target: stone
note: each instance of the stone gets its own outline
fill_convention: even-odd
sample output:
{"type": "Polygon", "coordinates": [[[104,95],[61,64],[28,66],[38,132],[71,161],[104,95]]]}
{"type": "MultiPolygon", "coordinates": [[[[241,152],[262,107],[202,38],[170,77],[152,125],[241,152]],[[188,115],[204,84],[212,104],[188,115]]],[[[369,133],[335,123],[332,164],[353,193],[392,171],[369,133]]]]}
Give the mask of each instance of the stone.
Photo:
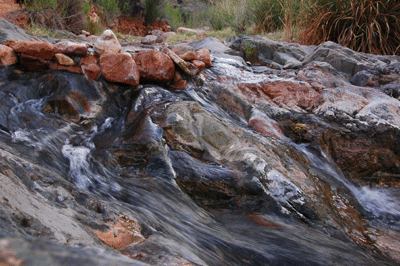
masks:
{"type": "Polygon", "coordinates": [[[105,30],[101,35],[96,41],[94,45],[94,51],[100,55],[101,55],[105,53],[119,53],[122,49],[122,47],[114,33],[110,30],[105,30]]]}
{"type": "Polygon", "coordinates": [[[199,60],[205,63],[205,67],[211,67],[212,65],[211,55],[209,50],[204,48],[203,48],[196,50],[196,60],[199,60]]]}
{"type": "Polygon", "coordinates": [[[85,30],[82,30],[81,33],[86,36],[86,37],[91,35],[91,33],[85,30]]]}
{"type": "Polygon", "coordinates": [[[34,41],[36,42],[22,41],[16,41],[10,40],[4,44],[12,48],[15,52],[23,54],[41,59],[48,60],[53,58],[55,53],[53,45],[47,42],[40,42],[34,41]]]}
{"type": "Polygon", "coordinates": [[[186,89],[188,84],[186,80],[181,80],[177,82],[172,85],[172,88],[177,89],[186,89]]]}
{"type": "Polygon", "coordinates": [[[170,32],[164,32],[160,35],[158,37],[156,42],[159,43],[161,43],[165,41],[168,37],[176,35],[176,33],[174,32],[168,31],[170,32]]]}
{"type": "Polygon", "coordinates": [[[55,60],[58,64],[67,66],[71,66],[75,65],[75,63],[73,59],[64,54],[60,53],[56,53],[55,56],[55,60]]]}
{"type": "Polygon", "coordinates": [[[164,47],[162,51],[163,52],[170,57],[177,66],[186,74],[190,76],[194,76],[196,73],[196,69],[192,68],[191,67],[188,62],[187,62],[182,59],[176,54],[168,48],[164,47]]]}
{"type": "Polygon", "coordinates": [[[12,65],[17,63],[18,61],[18,59],[13,49],[7,46],[3,45],[0,44],[0,65],[3,66],[12,65]]]}
{"type": "Polygon", "coordinates": [[[175,71],[175,66],[172,60],[166,55],[162,52],[154,50],[146,50],[135,54],[134,56],[140,73],[140,77],[146,80],[151,81],[166,83],[173,79],[175,71]]]}
{"type": "Polygon", "coordinates": [[[33,41],[38,39],[36,38],[31,35],[21,28],[12,23],[6,19],[0,17],[0,44],[4,44],[7,40],[14,40],[29,41],[33,41]]]}
{"type": "Polygon", "coordinates": [[[97,56],[91,54],[87,54],[86,56],[81,58],[79,63],[81,66],[85,65],[94,64],[98,64],[99,59],[98,58],[97,56]]]}
{"type": "Polygon", "coordinates": [[[87,78],[92,80],[96,80],[100,74],[101,70],[99,66],[96,64],[90,64],[86,65],[83,65],[82,68],[83,72],[86,76],[87,78]]]}
{"type": "Polygon", "coordinates": [[[157,41],[158,37],[154,35],[148,35],[146,36],[141,39],[141,43],[143,44],[150,45],[155,44],[157,41]]]}
{"type": "Polygon", "coordinates": [[[176,45],[170,49],[172,51],[178,55],[181,58],[186,61],[191,61],[195,59],[196,59],[196,54],[194,48],[190,46],[186,45],[176,45]]]}
{"type": "Polygon", "coordinates": [[[87,45],[84,43],[79,43],[68,41],[61,41],[61,42],[54,44],[55,53],[62,53],[71,56],[77,56],[82,57],[86,56],[88,49],[87,50],[87,45]]]}
{"type": "Polygon", "coordinates": [[[98,231],[94,231],[95,233],[99,238],[102,242],[111,247],[118,250],[123,248],[133,243],[138,241],[139,239],[135,238],[135,233],[123,223],[120,221],[118,221],[110,225],[110,227],[108,231],[104,232],[98,231]]]}
{"type": "Polygon", "coordinates": [[[233,52],[233,50],[225,45],[221,41],[216,38],[212,37],[208,37],[198,41],[196,41],[189,44],[191,46],[196,50],[203,48],[208,49],[211,53],[220,54],[233,52]]]}
{"type": "Polygon", "coordinates": [[[100,65],[102,74],[107,81],[120,83],[132,85],[138,85],[140,76],[138,67],[135,62],[129,54],[123,53],[108,53],[100,55],[100,65]]]}
{"type": "Polygon", "coordinates": [[[29,71],[43,71],[48,69],[50,65],[48,61],[46,60],[23,54],[21,54],[20,59],[20,63],[23,67],[29,71]]]}
{"type": "Polygon", "coordinates": [[[76,65],[62,65],[56,62],[49,62],[49,68],[53,70],[64,70],[75,73],[82,73],[82,68],[76,65]]]}
{"type": "Polygon", "coordinates": [[[196,69],[197,69],[197,73],[202,71],[204,69],[205,65],[206,64],[202,61],[196,60],[194,60],[191,62],[196,69]]]}

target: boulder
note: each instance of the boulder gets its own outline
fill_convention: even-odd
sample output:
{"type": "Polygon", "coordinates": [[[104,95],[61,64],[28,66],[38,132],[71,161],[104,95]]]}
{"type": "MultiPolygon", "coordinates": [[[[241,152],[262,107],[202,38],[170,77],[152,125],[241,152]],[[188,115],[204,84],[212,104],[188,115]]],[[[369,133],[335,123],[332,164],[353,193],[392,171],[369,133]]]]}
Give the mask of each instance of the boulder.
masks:
{"type": "Polygon", "coordinates": [[[197,73],[203,70],[205,66],[205,63],[201,61],[197,60],[194,60],[191,62],[193,66],[197,69],[197,73]]]}
{"type": "Polygon", "coordinates": [[[188,45],[176,45],[170,49],[172,51],[178,55],[181,58],[186,61],[191,61],[195,59],[196,59],[196,53],[193,47],[192,47],[188,45]]]}
{"type": "Polygon", "coordinates": [[[163,52],[170,57],[177,66],[186,74],[190,76],[194,76],[197,72],[197,71],[190,63],[185,61],[179,57],[179,56],[169,49],[165,47],[162,51],[163,52]]]}
{"type": "Polygon", "coordinates": [[[42,42],[34,41],[36,42],[25,41],[21,41],[9,40],[4,44],[12,48],[15,52],[23,54],[41,59],[48,60],[53,58],[55,53],[55,51],[53,45],[47,42],[42,42]]]}
{"type": "Polygon", "coordinates": [[[49,66],[50,69],[55,70],[64,70],[75,73],[82,73],[82,68],[76,65],[63,65],[56,62],[54,62],[50,61],[49,66]]]}
{"type": "Polygon", "coordinates": [[[102,73],[104,77],[107,81],[120,83],[132,85],[139,85],[139,70],[135,62],[129,54],[123,53],[107,53],[100,56],[100,65],[102,73]]]}
{"type": "Polygon", "coordinates": [[[3,45],[0,44],[0,66],[4,66],[16,64],[18,61],[18,59],[13,49],[7,46],[3,45]]]}
{"type": "Polygon", "coordinates": [[[101,35],[96,41],[94,45],[94,51],[100,55],[101,55],[105,53],[119,53],[122,49],[122,47],[114,33],[110,30],[105,30],[101,35]]]}
{"type": "Polygon", "coordinates": [[[203,48],[207,49],[212,53],[218,54],[225,53],[229,53],[234,51],[221,42],[221,41],[216,38],[212,37],[208,37],[199,41],[193,42],[189,44],[191,46],[196,50],[203,48]]]}
{"type": "Polygon", "coordinates": [[[97,56],[90,54],[89,54],[79,60],[81,61],[79,62],[81,66],[86,65],[93,64],[97,64],[99,60],[97,56]]]}
{"type": "Polygon", "coordinates": [[[73,59],[64,54],[60,53],[56,53],[55,56],[55,60],[58,64],[67,66],[71,66],[75,65],[75,63],[73,59]]]}
{"type": "Polygon", "coordinates": [[[92,80],[96,80],[100,74],[101,70],[99,66],[96,64],[90,64],[86,65],[83,65],[82,68],[83,72],[86,76],[87,78],[92,80]]]}
{"type": "Polygon", "coordinates": [[[64,41],[54,44],[55,53],[62,53],[66,54],[70,56],[77,56],[82,57],[86,56],[87,52],[87,45],[83,43],[79,43],[67,41],[64,41]]]}
{"type": "Polygon", "coordinates": [[[141,43],[143,44],[150,45],[155,44],[157,41],[158,37],[154,35],[148,35],[146,36],[141,39],[141,43]]]}
{"type": "Polygon", "coordinates": [[[171,31],[169,32],[164,32],[160,35],[159,35],[157,39],[157,43],[161,43],[165,41],[168,37],[175,35],[177,34],[175,32],[171,32],[171,31]]]}
{"type": "Polygon", "coordinates": [[[203,48],[196,50],[196,59],[201,61],[205,63],[205,67],[210,67],[212,66],[212,62],[211,55],[209,50],[204,48],[203,48]]]}
{"type": "Polygon", "coordinates": [[[37,38],[32,36],[24,30],[9,21],[5,19],[0,17],[0,44],[4,44],[7,40],[15,40],[32,41],[37,40],[37,38]]]}
{"type": "Polygon", "coordinates": [[[164,83],[168,82],[173,79],[175,71],[175,67],[173,62],[168,56],[163,53],[159,51],[153,50],[147,50],[139,52],[135,56],[135,60],[137,64],[140,73],[140,77],[146,80],[160,82],[164,83]]]}
{"type": "Polygon", "coordinates": [[[20,59],[20,63],[23,67],[25,69],[29,71],[43,71],[49,69],[50,63],[46,60],[24,54],[21,54],[20,59]]]}

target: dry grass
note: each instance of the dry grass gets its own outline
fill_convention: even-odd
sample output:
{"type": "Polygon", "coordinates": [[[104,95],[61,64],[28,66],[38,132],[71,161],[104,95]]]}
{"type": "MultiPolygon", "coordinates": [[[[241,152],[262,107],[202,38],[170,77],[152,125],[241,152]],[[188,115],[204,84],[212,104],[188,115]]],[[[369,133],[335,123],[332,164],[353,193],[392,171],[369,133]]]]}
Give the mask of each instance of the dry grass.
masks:
{"type": "Polygon", "coordinates": [[[309,10],[306,18],[303,24],[305,29],[301,37],[302,43],[309,44],[318,44],[330,40],[360,52],[389,55],[394,54],[400,55],[400,2],[393,0],[316,0],[315,4],[309,10]]]}

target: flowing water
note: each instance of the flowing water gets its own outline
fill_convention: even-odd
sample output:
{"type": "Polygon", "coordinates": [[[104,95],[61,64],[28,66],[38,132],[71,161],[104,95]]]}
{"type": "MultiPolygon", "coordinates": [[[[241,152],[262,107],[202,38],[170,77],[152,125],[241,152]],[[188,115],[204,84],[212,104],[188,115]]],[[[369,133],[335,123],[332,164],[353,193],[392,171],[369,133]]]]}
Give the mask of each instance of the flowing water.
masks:
{"type": "MultiPolygon", "coordinates": [[[[225,111],[206,92],[191,84],[186,92],[169,92],[160,87],[147,85],[138,93],[134,93],[132,107],[136,116],[131,124],[126,123],[127,108],[121,104],[109,106],[86,127],[78,122],[72,122],[53,114],[44,114],[45,105],[54,94],[32,92],[31,87],[38,88],[44,81],[37,86],[30,84],[35,77],[27,75],[14,79],[3,69],[1,94],[2,110],[0,137],[2,143],[7,145],[9,150],[30,161],[56,172],[81,189],[93,194],[121,211],[134,215],[141,224],[145,241],[132,248],[133,252],[153,250],[156,255],[147,257],[146,262],[152,265],[164,265],[161,261],[169,256],[181,257],[195,265],[393,265],[391,261],[353,243],[348,239],[337,239],[318,227],[312,227],[289,216],[266,212],[205,208],[180,188],[175,180],[176,176],[193,175],[197,174],[208,180],[219,178],[223,180],[237,174],[240,168],[234,169],[227,166],[202,162],[175,151],[166,145],[162,130],[156,119],[170,103],[182,101],[195,101],[219,120],[232,126],[248,130],[246,119],[225,111]],[[112,152],[133,149],[134,163],[124,165],[116,164],[112,152]],[[137,151],[146,145],[144,155],[137,151]],[[127,128],[134,128],[127,134],[127,128]]],[[[330,184],[332,191],[343,190],[346,198],[357,200],[365,211],[386,223],[399,221],[400,209],[398,205],[399,191],[393,189],[358,187],[346,180],[340,170],[323,152],[306,146],[289,143],[287,138],[273,140],[286,147],[292,147],[306,158],[321,180],[330,184]]],[[[208,80],[225,75],[228,79],[227,84],[240,77],[242,82],[266,81],[275,77],[255,73],[249,68],[235,62],[217,59],[212,70],[208,70],[208,80]]],[[[268,193],[277,199],[277,203],[287,201],[285,191],[300,191],[295,184],[280,176],[276,170],[264,173],[268,161],[257,170],[279,185],[273,190],[272,186],[268,193]]],[[[81,87],[87,86],[76,74],[54,74],[71,89],[90,90],[81,87]]],[[[266,113],[257,115],[268,117],[266,113]]]]}

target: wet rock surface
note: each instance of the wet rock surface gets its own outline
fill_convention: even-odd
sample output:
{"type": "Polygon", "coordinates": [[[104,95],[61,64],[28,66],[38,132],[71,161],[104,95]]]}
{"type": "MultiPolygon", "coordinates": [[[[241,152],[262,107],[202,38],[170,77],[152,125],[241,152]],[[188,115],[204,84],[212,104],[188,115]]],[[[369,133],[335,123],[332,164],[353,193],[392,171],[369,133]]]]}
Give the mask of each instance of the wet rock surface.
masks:
{"type": "MultiPolygon", "coordinates": [[[[140,53],[156,53],[170,59],[171,50],[137,52],[133,56],[124,53],[104,54],[100,57],[101,76],[91,74],[90,66],[99,66],[90,54],[80,60],[86,75],[56,70],[25,72],[19,64],[0,68],[0,262],[33,265],[112,265],[251,265],[399,265],[399,162],[398,139],[400,103],[394,93],[399,79],[399,58],[357,54],[330,42],[314,47],[272,42],[261,37],[239,36],[227,41],[230,48],[212,37],[192,44],[196,56],[207,68],[200,70],[177,56],[175,64],[182,70],[168,71],[168,79],[161,74],[134,84],[108,79],[101,61],[108,56],[123,58],[130,62],[139,62],[140,53]],[[188,83],[186,89],[170,90],[167,81],[188,83]],[[255,46],[252,55],[244,49],[255,46]]],[[[21,54],[20,60],[44,64],[43,69],[49,61],[21,54]]],[[[109,67],[112,72],[123,63],[109,67]]]]}

